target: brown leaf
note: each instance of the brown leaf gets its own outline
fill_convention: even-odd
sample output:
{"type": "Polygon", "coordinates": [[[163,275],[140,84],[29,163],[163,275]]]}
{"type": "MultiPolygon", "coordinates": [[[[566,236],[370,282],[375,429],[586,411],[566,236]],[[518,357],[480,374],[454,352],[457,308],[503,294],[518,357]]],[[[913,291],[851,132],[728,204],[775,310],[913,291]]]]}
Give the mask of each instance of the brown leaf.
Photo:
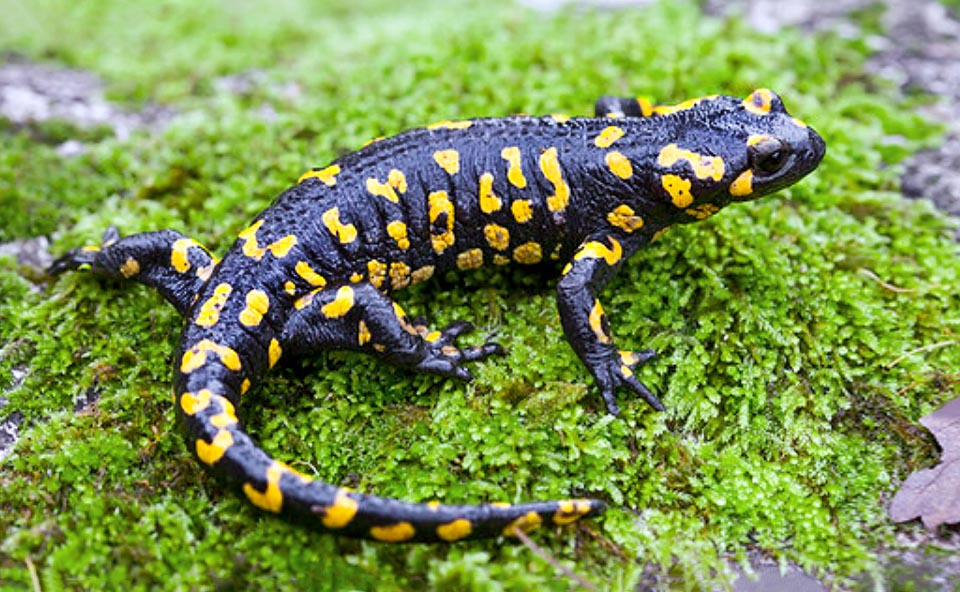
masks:
{"type": "Polygon", "coordinates": [[[889,514],[894,521],[901,522],[919,517],[927,528],[932,530],[945,523],[960,523],[960,399],[955,399],[936,411],[921,418],[919,422],[930,430],[942,448],[941,462],[931,469],[923,469],[912,474],[903,483],[891,502],[889,514]]]}

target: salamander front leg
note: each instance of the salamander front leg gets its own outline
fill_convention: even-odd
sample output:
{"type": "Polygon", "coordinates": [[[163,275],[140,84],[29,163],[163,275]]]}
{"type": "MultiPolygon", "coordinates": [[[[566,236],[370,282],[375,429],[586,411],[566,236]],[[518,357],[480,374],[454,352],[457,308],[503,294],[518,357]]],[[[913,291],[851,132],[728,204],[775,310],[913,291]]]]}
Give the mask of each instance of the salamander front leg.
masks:
{"type": "Polygon", "coordinates": [[[421,324],[414,324],[400,306],[381,293],[372,284],[361,283],[348,285],[324,287],[301,298],[295,303],[295,311],[285,326],[281,341],[285,351],[303,353],[335,349],[351,349],[375,354],[392,364],[424,372],[470,380],[472,376],[463,363],[482,359],[490,355],[503,353],[503,349],[497,342],[463,348],[456,346],[456,339],[474,328],[469,322],[461,321],[452,323],[442,330],[430,330],[421,324]]]}
{"type": "Polygon", "coordinates": [[[628,245],[626,249],[615,236],[596,236],[584,242],[578,249],[558,285],[558,306],[564,331],[573,348],[594,376],[608,411],[616,416],[619,412],[615,394],[618,387],[629,388],[657,410],[664,410],[663,405],[651,391],[636,378],[633,369],[656,356],[653,350],[633,352],[618,349],[614,344],[607,318],[596,295],[622,261],[634,247],[628,245]]]}
{"type": "Polygon", "coordinates": [[[105,231],[100,245],[72,249],[54,262],[47,271],[53,276],[72,270],[89,271],[99,276],[113,279],[134,281],[156,288],[183,316],[190,307],[194,297],[213,272],[217,261],[204,247],[195,241],[175,231],[167,230],[137,234],[122,238],[114,226],[105,231]]]}

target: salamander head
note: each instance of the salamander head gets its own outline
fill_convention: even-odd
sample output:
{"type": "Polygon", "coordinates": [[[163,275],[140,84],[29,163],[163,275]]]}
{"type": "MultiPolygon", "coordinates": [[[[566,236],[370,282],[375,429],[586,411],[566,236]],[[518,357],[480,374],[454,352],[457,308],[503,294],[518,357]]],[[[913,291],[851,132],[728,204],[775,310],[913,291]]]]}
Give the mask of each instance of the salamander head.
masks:
{"type": "Polygon", "coordinates": [[[792,184],[807,175],[817,167],[825,152],[825,142],[814,130],[788,113],[778,95],[767,89],[758,89],[743,99],[725,96],[711,97],[688,103],[683,109],[663,108],[663,115],[676,117],[678,124],[671,139],[659,152],[656,173],[666,197],[679,209],[676,222],[688,222],[708,217],[730,202],[756,199],[792,184]]]}

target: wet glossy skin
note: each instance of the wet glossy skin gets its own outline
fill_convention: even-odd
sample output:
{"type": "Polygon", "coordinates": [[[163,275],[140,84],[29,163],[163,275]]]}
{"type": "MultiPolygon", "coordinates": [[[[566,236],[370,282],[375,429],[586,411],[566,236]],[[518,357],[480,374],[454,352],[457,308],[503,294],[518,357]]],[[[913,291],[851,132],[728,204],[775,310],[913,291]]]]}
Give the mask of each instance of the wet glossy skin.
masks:
{"type": "Polygon", "coordinates": [[[619,413],[614,393],[623,386],[660,410],[663,405],[634,375],[634,369],[654,354],[617,349],[597,295],[622,262],[669,226],[707,218],[731,202],[754,199],[797,181],[815,168],[824,154],[824,142],[811,128],[787,114],[778,96],[762,88],[744,99],[721,96],[696,99],[672,106],[655,106],[633,99],[606,96],[598,101],[596,118],[524,117],[443,122],[375,142],[327,166],[307,172],[241,233],[221,262],[197,243],[170,230],[123,237],[109,230],[101,246],[73,250],[55,263],[52,272],[84,269],[153,286],[187,318],[176,357],[175,398],[189,447],[206,467],[261,508],[304,524],[348,535],[384,541],[448,541],[512,534],[544,524],[566,524],[604,510],[603,501],[583,499],[515,505],[456,506],[408,503],[359,494],[312,479],[269,457],[244,432],[235,411],[240,399],[284,355],[343,349],[364,351],[410,369],[469,379],[464,363],[503,351],[494,343],[459,349],[454,340],[470,326],[462,321],[437,331],[413,322],[391,297],[394,292],[448,270],[555,261],[563,272],[556,291],[560,317],[567,338],[596,381],[609,413],[619,413]]]}

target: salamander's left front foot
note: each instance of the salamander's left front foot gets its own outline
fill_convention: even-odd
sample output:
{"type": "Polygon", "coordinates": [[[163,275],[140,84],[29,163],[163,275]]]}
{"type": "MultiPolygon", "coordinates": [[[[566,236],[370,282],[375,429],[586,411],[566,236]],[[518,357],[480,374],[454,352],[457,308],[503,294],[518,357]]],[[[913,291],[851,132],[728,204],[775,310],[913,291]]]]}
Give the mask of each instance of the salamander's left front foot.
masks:
{"type": "Polygon", "coordinates": [[[595,376],[608,412],[614,415],[618,415],[620,411],[616,401],[616,392],[619,387],[625,387],[632,391],[658,411],[664,411],[665,407],[653,393],[641,382],[637,379],[634,373],[636,368],[654,358],[656,354],[654,350],[650,349],[637,352],[619,350],[615,355],[606,357],[594,369],[595,376]]]}

